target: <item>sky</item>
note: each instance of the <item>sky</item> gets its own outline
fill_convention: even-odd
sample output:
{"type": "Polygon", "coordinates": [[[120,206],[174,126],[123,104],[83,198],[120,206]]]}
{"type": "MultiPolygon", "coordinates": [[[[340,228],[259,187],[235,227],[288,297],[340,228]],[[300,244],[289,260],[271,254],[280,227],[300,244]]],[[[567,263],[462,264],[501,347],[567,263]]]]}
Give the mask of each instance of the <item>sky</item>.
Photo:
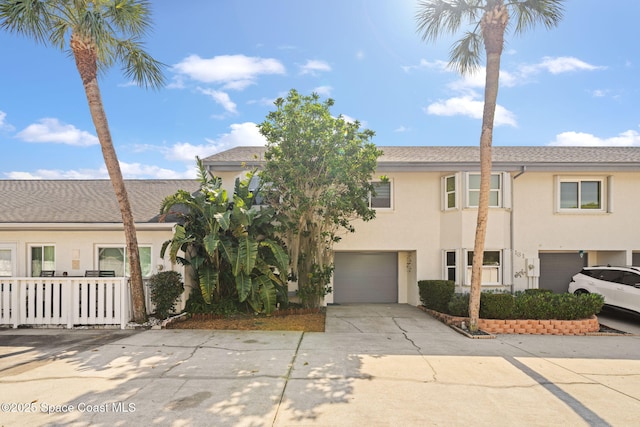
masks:
{"type": "MultiPolygon", "coordinates": [[[[257,127],[274,108],[273,102],[293,89],[305,95],[313,93],[336,100],[331,114],[357,121],[377,134],[371,141],[380,146],[473,146],[479,144],[483,99],[484,68],[464,78],[448,67],[449,49],[463,32],[431,42],[423,42],[416,25],[417,0],[189,0],[178,3],[166,0],[152,0],[152,29],[145,39],[145,50],[165,65],[166,86],[158,90],[140,88],[127,79],[118,65],[100,75],[99,82],[109,125],[125,179],[172,179],[195,178],[195,156],[206,157],[239,145],[265,145],[257,127]]],[[[640,146],[640,25],[640,2],[636,0],[566,0],[564,17],[556,28],[536,27],[521,35],[507,34],[501,65],[500,85],[493,138],[494,146],[640,146]]],[[[0,179],[100,179],[108,177],[79,76],[70,54],[13,34],[0,31],[0,179]]]]}

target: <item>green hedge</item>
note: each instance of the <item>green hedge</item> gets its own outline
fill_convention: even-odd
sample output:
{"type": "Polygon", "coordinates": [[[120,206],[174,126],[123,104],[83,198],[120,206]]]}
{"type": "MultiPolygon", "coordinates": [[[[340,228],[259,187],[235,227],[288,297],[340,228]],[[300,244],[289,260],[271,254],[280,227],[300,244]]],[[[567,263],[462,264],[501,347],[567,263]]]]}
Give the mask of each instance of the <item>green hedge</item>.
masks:
{"type": "Polygon", "coordinates": [[[443,280],[422,280],[418,282],[420,299],[424,307],[441,312],[446,312],[448,304],[455,292],[455,285],[453,281],[443,280]]]}
{"type": "MultiPolygon", "coordinates": [[[[577,295],[568,293],[560,294],[555,294],[547,290],[529,290],[515,294],[483,292],[481,296],[480,307],[480,317],[488,319],[547,319],[572,320],[588,318],[600,312],[604,303],[604,298],[598,294],[585,294],[577,295]]],[[[468,317],[469,297],[468,293],[462,294],[455,294],[453,281],[425,280],[419,282],[420,297],[423,305],[427,308],[455,316],[468,317]]]]}
{"type": "Polygon", "coordinates": [[[509,293],[481,293],[480,308],[480,317],[488,319],[507,319],[511,316],[515,306],[514,296],[509,293]]]}

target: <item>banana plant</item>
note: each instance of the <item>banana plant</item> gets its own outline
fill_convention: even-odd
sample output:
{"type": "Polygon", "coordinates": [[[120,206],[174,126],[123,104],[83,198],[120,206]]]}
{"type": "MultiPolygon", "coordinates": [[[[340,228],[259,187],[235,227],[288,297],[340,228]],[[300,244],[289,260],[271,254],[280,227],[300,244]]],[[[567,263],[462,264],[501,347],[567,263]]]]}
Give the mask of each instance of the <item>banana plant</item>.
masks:
{"type": "Polygon", "coordinates": [[[209,304],[230,296],[235,297],[240,302],[246,302],[256,312],[272,313],[278,301],[287,302],[287,273],[289,262],[287,251],[275,236],[274,229],[275,213],[272,208],[258,205],[255,200],[259,190],[252,190],[248,187],[255,172],[250,172],[244,180],[237,179],[232,197],[222,188],[220,179],[209,175],[201,160],[197,158],[200,186],[199,192],[192,194],[182,189],[164,200],[161,209],[163,217],[172,214],[181,217],[172,238],[163,244],[160,256],[164,257],[167,251],[171,261],[191,267],[197,278],[204,300],[209,304]]]}

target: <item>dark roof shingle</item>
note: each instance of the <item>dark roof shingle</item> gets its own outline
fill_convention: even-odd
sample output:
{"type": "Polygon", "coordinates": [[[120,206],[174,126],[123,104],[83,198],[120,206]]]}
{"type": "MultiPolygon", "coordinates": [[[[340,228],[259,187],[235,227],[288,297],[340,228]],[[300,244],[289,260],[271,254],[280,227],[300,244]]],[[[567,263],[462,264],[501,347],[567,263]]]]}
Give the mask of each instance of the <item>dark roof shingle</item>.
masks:
{"type": "MultiPolygon", "coordinates": [[[[0,180],[0,223],[122,223],[122,219],[113,188],[109,180],[0,180]]],[[[196,191],[200,184],[195,180],[125,180],[126,186],[134,217],[135,223],[157,223],[162,200],[178,190],[196,191]]]]}

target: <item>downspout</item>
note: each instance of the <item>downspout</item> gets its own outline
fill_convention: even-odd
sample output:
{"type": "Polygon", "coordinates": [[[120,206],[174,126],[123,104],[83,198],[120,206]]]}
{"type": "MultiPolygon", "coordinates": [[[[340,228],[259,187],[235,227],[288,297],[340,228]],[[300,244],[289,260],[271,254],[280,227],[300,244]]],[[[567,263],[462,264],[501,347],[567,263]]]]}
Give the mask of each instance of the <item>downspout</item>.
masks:
{"type": "Polygon", "coordinates": [[[526,172],[526,166],[522,166],[520,171],[512,178],[512,184],[510,189],[511,195],[510,227],[510,235],[511,257],[511,293],[514,293],[515,272],[514,265],[514,221],[515,201],[514,194],[515,180],[526,172]]]}

